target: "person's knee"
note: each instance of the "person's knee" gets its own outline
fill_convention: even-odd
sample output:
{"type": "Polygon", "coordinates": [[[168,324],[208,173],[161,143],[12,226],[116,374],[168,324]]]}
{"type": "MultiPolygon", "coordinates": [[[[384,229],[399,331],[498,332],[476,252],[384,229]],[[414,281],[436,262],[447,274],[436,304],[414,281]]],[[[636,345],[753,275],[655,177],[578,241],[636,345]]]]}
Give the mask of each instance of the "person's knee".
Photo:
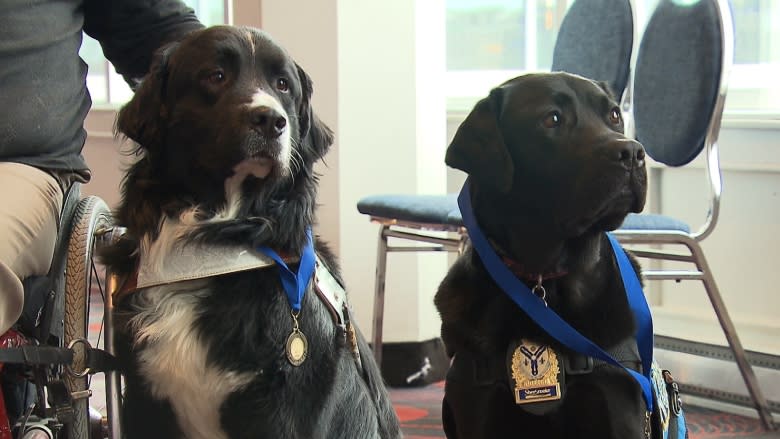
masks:
{"type": "Polygon", "coordinates": [[[24,294],[22,282],[18,276],[7,265],[0,261],[0,335],[5,332],[18,320],[23,308],[24,294]]]}
{"type": "Polygon", "coordinates": [[[0,203],[9,208],[0,211],[0,228],[4,235],[0,243],[0,333],[4,332],[15,323],[21,314],[24,303],[24,289],[21,280],[32,275],[44,275],[49,271],[59,231],[59,221],[63,196],[57,179],[51,175],[34,167],[17,163],[2,162],[0,166],[0,203]]]}

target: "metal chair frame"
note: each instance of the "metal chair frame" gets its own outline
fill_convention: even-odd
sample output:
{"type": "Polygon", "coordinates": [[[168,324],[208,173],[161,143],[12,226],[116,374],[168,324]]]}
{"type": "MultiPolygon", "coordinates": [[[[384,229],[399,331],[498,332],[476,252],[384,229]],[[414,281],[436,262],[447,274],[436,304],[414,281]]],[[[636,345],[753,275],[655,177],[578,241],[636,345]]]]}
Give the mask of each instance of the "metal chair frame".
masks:
{"type": "Polygon", "coordinates": [[[373,332],[372,337],[372,347],[377,364],[381,366],[383,339],[383,325],[387,255],[392,252],[449,252],[462,254],[468,241],[468,237],[465,227],[452,225],[409,222],[390,218],[371,216],[371,221],[380,224],[379,237],[379,242],[377,250],[377,262],[375,276],[375,290],[372,323],[373,332]],[[398,245],[390,245],[388,238],[393,238],[432,244],[424,246],[398,245]],[[425,232],[448,232],[456,236],[442,237],[433,236],[425,232]]]}
{"type": "MultiPolygon", "coordinates": [[[[709,189],[711,194],[710,205],[706,220],[697,231],[689,233],[678,231],[626,230],[617,230],[612,233],[624,245],[648,245],[652,246],[665,245],[684,246],[690,254],[683,254],[673,251],[637,249],[630,250],[637,257],[655,260],[683,262],[693,264],[695,268],[687,270],[643,270],[643,277],[648,280],[700,280],[703,284],[758,414],[766,430],[774,430],[771,411],[759,386],[754,372],[746,357],[745,352],[718,288],[700,243],[714,231],[719,216],[722,191],[722,177],[720,167],[718,141],[722,115],[728,86],[728,78],[734,51],[734,43],[732,19],[727,0],[714,0],[722,16],[723,60],[720,85],[716,102],[713,109],[704,143],[709,189]]],[[[633,96],[633,88],[628,95],[633,96]]]]}

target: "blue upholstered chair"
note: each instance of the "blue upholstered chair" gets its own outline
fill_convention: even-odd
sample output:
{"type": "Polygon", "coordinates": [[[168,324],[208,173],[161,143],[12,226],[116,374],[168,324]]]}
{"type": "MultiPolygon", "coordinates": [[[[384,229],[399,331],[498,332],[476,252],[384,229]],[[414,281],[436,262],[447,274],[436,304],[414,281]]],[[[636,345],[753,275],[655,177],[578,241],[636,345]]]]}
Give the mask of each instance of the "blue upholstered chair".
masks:
{"type": "Polygon", "coordinates": [[[722,186],[718,152],[718,137],[727,87],[728,74],[733,61],[734,39],[731,12],[727,0],[703,0],[696,2],[661,0],[650,18],[643,34],[637,55],[633,85],[633,117],[636,137],[644,146],[648,155],[661,164],[673,167],[685,166],[703,152],[709,178],[710,204],[706,219],[699,228],[693,228],[686,223],[670,216],[654,214],[631,214],[615,234],[621,243],[651,245],[652,250],[633,248],[633,254],[643,258],[691,263],[692,269],[646,270],[642,273],[647,280],[698,280],[702,281],[758,413],[767,427],[771,427],[771,415],[720,294],[700,243],[713,232],[717,223],[722,186]]]}
{"type": "MultiPolygon", "coordinates": [[[[385,285],[387,253],[433,251],[462,252],[467,239],[456,200],[456,194],[428,195],[400,194],[369,195],[358,202],[358,211],[380,225],[376,272],[372,345],[377,362],[381,364],[385,285]],[[388,245],[388,238],[422,242],[430,245],[388,245]],[[434,236],[429,232],[449,232],[448,237],[434,236]]],[[[629,78],[634,22],[630,0],[578,0],[570,8],[561,25],[554,49],[552,71],[564,71],[607,82],[618,97],[622,95],[629,78]]]]}
{"type": "Polygon", "coordinates": [[[619,102],[629,81],[631,56],[634,42],[634,17],[631,1],[625,0],[578,0],[573,3],[563,20],[555,42],[551,70],[573,73],[592,79],[607,82],[619,102]]]}

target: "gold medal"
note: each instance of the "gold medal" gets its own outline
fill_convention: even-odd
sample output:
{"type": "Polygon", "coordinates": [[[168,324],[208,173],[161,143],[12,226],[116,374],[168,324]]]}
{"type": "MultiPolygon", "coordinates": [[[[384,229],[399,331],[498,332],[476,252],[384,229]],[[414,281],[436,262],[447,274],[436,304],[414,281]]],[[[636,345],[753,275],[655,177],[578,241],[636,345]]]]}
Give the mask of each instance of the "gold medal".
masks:
{"type": "Polygon", "coordinates": [[[308,351],[308,342],[306,337],[300,330],[298,320],[299,313],[291,309],[291,313],[293,320],[293,330],[287,339],[285,351],[289,362],[294,366],[300,366],[306,359],[308,351]]]}
{"type": "MultiPolygon", "coordinates": [[[[550,402],[554,404],[543,404],[537,408],[546,411],[558,405],[562,397],[564,375],[559,360],[559,356],[551,346],[534,342],[523,338],[519,343],[513,343],[510,347],[508,354],[510,377],[514,385],[513,390],[516,404],[521,405],[550,402]]],[[[531,412],[537,411],[528,406],[531,412]]]]}
{"type": "Polygon", "coordinates": [[[286,354],[289,362],[294,366],[300,366],[306,359],[308,348],[308,343],[304,334],[297,329],[296,329],[287,337],[286,348],[286,354]]]}

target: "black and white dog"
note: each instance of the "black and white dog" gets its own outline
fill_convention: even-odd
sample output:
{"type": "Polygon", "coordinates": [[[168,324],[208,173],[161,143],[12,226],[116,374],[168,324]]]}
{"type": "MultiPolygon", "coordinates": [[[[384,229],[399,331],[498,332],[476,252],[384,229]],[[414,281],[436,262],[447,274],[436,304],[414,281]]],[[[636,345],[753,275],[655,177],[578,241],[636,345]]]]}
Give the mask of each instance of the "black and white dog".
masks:
{"type": "Polygon", "coordinates": [[[303,268],[315,211],[317,180],[312,165],[326,154],[333,140],[332,132],[315,116],[310,105],[312,83],[309,77],[271,37],[257,29],[222,26],[198,31],[162,50],[135,96],[119,113],[116,130],[137,144],[138,159],[125,176],[115,221],[128,229],[124,238],[104,252],[104,262],[128,279],[118,301],[117,334],[126,385],[122,414],[126,438],[205,439],[236,438],[321,438],[356,439],[400,437],[398,421],[366,342],[351,324],[334,257],[322,243],[316,242],[316,275],[300,279],[305,288],[298,312],[282,283],[282,268],[257,249],[273,249],[294,272],[303,268]]]}

